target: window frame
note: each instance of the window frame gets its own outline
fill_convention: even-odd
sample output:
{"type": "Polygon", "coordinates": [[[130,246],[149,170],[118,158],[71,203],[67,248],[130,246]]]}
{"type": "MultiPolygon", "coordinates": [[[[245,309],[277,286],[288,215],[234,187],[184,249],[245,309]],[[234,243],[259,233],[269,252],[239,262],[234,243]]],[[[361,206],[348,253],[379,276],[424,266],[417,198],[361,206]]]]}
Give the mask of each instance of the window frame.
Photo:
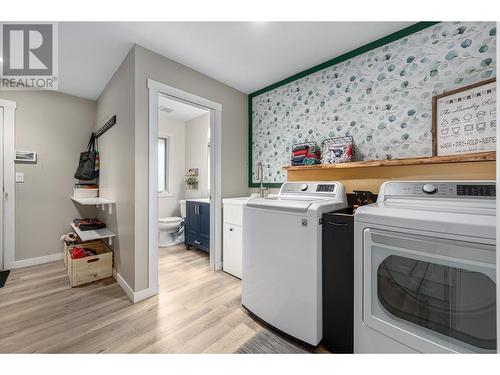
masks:
{"type": "MultiPolygon", "coordinates": [[[[167,133],[160,132],[158,136],[158,140],[165,140],[165,178],[164,185],[165,189],[161,191],[159,189],[159,178],[158,181],[158,196],[163,197],[167,196],[171,196],[171,178],[172,174],[171,151],[171,135],[167,133]]],[[[158,151],[159,153],[159,148],[158,151]]]]}

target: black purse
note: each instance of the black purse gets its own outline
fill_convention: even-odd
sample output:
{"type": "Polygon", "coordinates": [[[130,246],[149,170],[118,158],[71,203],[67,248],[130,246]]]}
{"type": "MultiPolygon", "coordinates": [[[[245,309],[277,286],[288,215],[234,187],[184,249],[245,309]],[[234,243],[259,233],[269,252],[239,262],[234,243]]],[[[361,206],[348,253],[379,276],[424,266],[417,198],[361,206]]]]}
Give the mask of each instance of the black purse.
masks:
{"type": "Polygon", "coordinates": [[[96,136],[93,132],[87,146],[86,151],[80,153],[79,164],[75,174],[73,178],[80,180],[92,180],[96,178],[96,160],[97,156],[96,145],[96,136]]]}

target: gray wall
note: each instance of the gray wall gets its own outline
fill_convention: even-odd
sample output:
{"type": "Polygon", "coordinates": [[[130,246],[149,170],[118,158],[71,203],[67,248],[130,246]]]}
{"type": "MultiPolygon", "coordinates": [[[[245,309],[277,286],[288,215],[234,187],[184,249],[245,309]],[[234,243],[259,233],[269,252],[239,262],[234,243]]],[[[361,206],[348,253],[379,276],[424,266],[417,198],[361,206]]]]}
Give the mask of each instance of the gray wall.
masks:
{"type": "Polygon", "coordinates": [[[132,49],[105,88],[97,101],[97,115],[98,123],[101,124],[113,115],[117,115],[117,124],[99,138],[99,146],[101,163],[100,176],[100,196],[116,200],[115,209],[111,215],[106,211],[99,211],[102,218],[106,223],[110,230],[118,235],[113,241],[114,259],[114,267],[132,289],[135,287],[134,274],[135,255],[134,250],[134,131],[134,50],[132,49]]]}
{"type": "Polygon", "coordinates": [[[90,207],[84,208],[73,203],[70,199],[73,193],[73,186],[76,181],[73,177],[77,166],[79,154],[86,146],[95,123],[96,102],[55,92],[41,91],[0,91],[0,98],[17,102],[16,117],[16,148],[22,150],[30,150],[38,152],[38,162],[34,164],[16,164],[16,172],[25,172],[25,182],[16,184],[16,260],[34,258],[62,252],[62,245],[59,239],[60,235],[71,230],[69,223],[76,217],[93,215],[95,208],[90,207]]]}

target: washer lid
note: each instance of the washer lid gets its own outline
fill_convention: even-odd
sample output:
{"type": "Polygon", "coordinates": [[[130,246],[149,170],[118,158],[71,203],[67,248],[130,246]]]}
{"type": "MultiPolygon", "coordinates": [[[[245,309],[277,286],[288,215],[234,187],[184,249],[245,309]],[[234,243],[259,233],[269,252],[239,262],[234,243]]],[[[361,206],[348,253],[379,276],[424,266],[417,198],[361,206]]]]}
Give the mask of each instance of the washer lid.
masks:
{"type": "Polygon", "coordinates": [[[329,201],[327,202],[331,202],[331,199],[326,200],[316,198],[312,199],[309,197],[308,199],[304,198],[294,197],[293,199],[289,198],[279,197],[275,197],[271,198],[252,198],[247,201],[246,206],[249,207],[265,209],[270,209],[279,211],[283,211],[301,213],[306,213],[311,205],[315,203],[329,201]]]}

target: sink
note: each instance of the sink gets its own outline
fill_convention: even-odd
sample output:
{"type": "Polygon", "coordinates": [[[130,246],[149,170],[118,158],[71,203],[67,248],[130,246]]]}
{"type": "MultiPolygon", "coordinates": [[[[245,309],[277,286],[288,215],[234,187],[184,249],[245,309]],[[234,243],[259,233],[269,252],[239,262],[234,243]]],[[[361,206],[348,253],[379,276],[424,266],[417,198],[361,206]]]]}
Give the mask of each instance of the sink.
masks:
{"type": "Polygon", "coordinates": [[[224,198],[222,201],[224,205],[228,204],[237,205],[241,206],[245,204],[245,202],[249,200],[251,198],[249,197],[236,197],[232,198],[224,198]]]}
{"type": "Polygon", "coordinates": [[[191,201],[203,203],[210,203],[210,199],[208,198],[186,198],[186,201],[191,201]]]}
{"type": "MultiPolygon", "coordinates": [[[[257,197],[253,194],[250,196],[242,197],[224,198],[223,201],[224,204],[235,204],[242,205],[248,201],[249,199],[257,197]]],[[[269,194],[268,197],[269,198],[273,199],[272,198],[276,199],[278,196],[278,194],[269,194]]]]}
{"type": "MultiPolygon", "coordinates": [[[[279,194],[277,193],[270,193],[265,197],[263,198],[275,198],[279,196],[279,194]]],[[[253,198],[260,198],[259,193],[252,193],[250,197],[253,198]]]]}

